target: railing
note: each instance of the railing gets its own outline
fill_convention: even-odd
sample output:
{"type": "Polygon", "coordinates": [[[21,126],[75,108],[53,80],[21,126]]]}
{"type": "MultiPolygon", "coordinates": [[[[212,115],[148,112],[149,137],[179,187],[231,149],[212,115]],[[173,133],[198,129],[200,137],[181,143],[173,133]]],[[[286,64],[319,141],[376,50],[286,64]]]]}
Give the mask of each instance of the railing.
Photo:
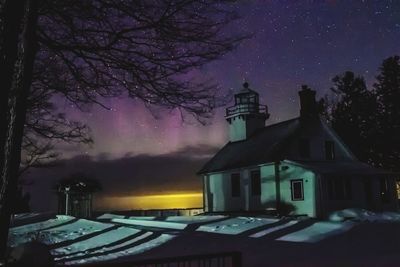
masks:
{"type": "Polygon", "coordinates": [[[147,267],[242,267],[242,257],[240,252],[227,252],[225,253],[206,254],[198,255],[193,255],[187,256],[166,258],[145,260],[128,262],[118,263],[103,263],[83,265],[78,265],[81,267],[147,267]]]}
{"type": "Polygon", "coordinates": [[[267,115],[268,117],[268,110],[267,106],[253,103],[249,103],[245,104],[240,104],[226,108],[226,117],[227,117],[238,114],[257,113],[262,113],[267,115]]]}

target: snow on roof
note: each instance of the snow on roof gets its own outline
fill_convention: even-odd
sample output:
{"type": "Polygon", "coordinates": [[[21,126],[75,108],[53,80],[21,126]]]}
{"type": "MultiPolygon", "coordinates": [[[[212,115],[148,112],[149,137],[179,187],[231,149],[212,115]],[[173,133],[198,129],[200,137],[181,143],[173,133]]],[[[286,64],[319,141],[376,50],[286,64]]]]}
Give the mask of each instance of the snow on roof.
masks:
{"type": "Polygon", "coordinates": [[[241,141],[227,143],[211,160],[207,162],[204,166],[198,173],[199,174],[220,171],[259,164],[270,162],[274,160],[278,155],[279,150],[286,140],[294,134],[300,125],[300,118],[296,118],[265,127],[257,131],[248,139],[241,141]]]}

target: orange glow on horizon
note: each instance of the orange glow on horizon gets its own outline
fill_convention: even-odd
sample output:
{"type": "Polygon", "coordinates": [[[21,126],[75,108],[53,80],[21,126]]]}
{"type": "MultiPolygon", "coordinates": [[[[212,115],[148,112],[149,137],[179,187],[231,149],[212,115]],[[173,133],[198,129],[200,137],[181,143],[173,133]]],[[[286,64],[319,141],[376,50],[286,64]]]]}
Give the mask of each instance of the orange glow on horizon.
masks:
{"type": "Polygon", "coordinates": [[[94,204],[96,209],[101,210],[141,210],[154,209],[195,208],[202,207],[203,203],[203,193],[172,193],[170,194],[159,194],[139,196],[110,197],[104,197],[96,199],[94,204]]]}

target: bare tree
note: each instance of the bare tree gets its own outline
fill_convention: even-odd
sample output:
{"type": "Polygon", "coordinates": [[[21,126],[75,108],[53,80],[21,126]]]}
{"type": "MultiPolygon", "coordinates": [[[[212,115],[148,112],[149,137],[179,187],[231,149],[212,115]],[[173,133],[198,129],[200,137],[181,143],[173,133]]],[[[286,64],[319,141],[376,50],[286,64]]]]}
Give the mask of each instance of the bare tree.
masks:
{"type": "MultiPolygon", "coordinates": [[[[177,108],[196,117],[200,120],[211,116],[218,94],[217,85],[211,82],[200,82],[189,79],[190,71],[220,57],[233,49],[245,36],[239,35],[232,36],[223,31],[224,26],[238,18],[229,5],[234,1],[187,0],[35,0],[0,0],[0,69],[4,75],[0,78],[1,89],[0,138],[2,144],[0,148],[1,184],[0,193],[0,252],[4,256],[9,222],[9,207],[16,188],[25,123],[37,134],[49,137],[68,138],[68,136],[48,134],[45,124],[38,125],[29,120],[27,113],[29,96],[37,92],[50,96],[64,97],[79,108],[91,103],[102,105],[100,97],[127,96],[144,101],[148,106],[161,106],[171,109],[177,108]]],[[[70,132],[71,136],[82,130],[81,125],[76,125],[75,131],[70,132]]],[[[50,116],[49,119],[58,122],[59,117],[50,116]]],[[[29,137],[24,140],[29,143],[29,137]]]]}
{"type": "Polygon", "coordinates": [[[37,47],[36,39],[37,11],[36,1],[28,1],[24,3],[23,1],[1,1],[1,7],[2,23],[0,63],[0,69],[11,76],[10,77],[4,76],[1,81],[5,83],[1,90],[1,94],[6,97],[6,109],[4,114],[2,113],[0,119],[2,123],[0,136],[2,137],[1,156],[0,160],[1,170],[0,209],[0,250],[2,258],[5,253],[8,231],[10,215],[17,187],[19,167],[20,163],[23,132],[26,117],[27,103],[32,76],[33,65],[37,47]]]}
{"type": "Polygon", "coordinates": [[[59,155],[55,150],[54,146],[60,142],[67,143],[93,144],[89,128],[85,125],[79,122],[68,119],[65,114],[57,111],[57,107],[51,102],[52,92],[37,89],[31,91],[28,99],[27,116],[25,124],[22,146],[22,156],[20,170],[20,175],[27,171],[31,167],[51,167],[59,155]]]}

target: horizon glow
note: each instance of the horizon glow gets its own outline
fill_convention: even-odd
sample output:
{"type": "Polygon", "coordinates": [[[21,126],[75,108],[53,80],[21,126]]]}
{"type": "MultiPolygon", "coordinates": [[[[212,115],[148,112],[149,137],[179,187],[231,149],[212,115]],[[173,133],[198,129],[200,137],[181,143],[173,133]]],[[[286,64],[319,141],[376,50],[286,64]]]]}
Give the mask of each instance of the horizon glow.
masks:
{"type": "Polygon", "coordinates": [[[195,193],[182,193],[158,194],[138,196],[125,196],[119,197],[117,196],[96,198],[94,202],[94,207],[98,210],[138,210],[161,209],[176,209],[197,208],[201,208],[203,205],[203,192],[197,192],[195,193]]]}

